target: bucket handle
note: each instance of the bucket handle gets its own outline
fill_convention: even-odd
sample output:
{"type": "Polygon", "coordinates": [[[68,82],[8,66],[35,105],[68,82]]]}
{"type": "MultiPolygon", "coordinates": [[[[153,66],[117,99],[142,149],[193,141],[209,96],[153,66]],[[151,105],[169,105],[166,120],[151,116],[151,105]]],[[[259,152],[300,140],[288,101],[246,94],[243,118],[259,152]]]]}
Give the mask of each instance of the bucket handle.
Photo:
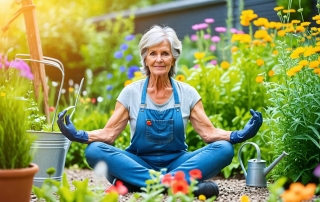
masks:
{"type": "Polygon", "coordinates": [[[61,74],[62,74],[60,87],[58,96],[55,108],[54,115],[53,120],[52,118],[51,129],[52,131],[50,132],[53,132],[53,128],[55,121],[57,111],[62,91],[64,80],[65,75],[64,71],[64,67],[62,63],[58,60],[54,58],[43,56],[43,60],[39,60],[33,59],[30,58],[30,54],[16,54],[15,59],[16,60],[21,60],[35,62],[41,63],[46,65],[54,67],[60,70],[61,74]],[[21,58],[23,57],[29,57],[27,58],[21,58]]]}
{"type": "Polygon", "coordinates": [[[258,145],[253,142],[247,142],[243,144],[242,145],[239,150],[238,153],[238,158],[242,169],[245,174],[246,177],[246,171],[244,167],[243,163],[241,159],[241,151],[243,147],[244,146],[248,144],[249,144],[253,145],[256,149],[257,153],[257,161],[260,162],[261,160],[260,150],[258,146],[258,145]]]}

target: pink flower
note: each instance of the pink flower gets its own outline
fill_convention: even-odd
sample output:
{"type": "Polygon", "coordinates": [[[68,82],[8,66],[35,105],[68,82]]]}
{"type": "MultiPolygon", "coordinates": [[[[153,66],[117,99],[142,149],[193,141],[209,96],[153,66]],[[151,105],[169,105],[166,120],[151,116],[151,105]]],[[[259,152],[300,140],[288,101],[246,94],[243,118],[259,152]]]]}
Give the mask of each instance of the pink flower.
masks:
{"type": "Polygon", "coordinates": [[[212,38],[211,36],[211,41],[216,43],[220,41],[220,37],[218,36],[213,36],[212,38]]]}
{"type": "Polygon", "coordinates": [[[199,25],[197,24],[193,25],[192,24],[192,29],[196,31],[199,30],[199,25]]]}
{"type": "Polygon", "coordinates": [[[210,48],[211,51],[215,51],[216,50],[216,46],[215,45],[211,45],[210,48]]]}
{"type": "Polygon", "coordinates": [[[199,23],[201,24],[196,24],[192,26],[192,29],[196,31],[206,29],[208,26],[208,24],[204,23],[199,23]]]}
{"type": "Polygon", "coordinates": [[[216,27],[215,30],[216,32],[223,33],[227,31],[228,30],[224,27],[216,27]]]}
{"type": "Polygon", "coordinates": [[[320,177],[320,164],[314,169],[313,173],[316,177],[320,177]]]}
{"type": "Polygon", "coordinates": [[[208,18],[204,20],[206,22],[204,23],[210,24],[214,22],[214,19],[212,18],[208,18]]]}
{"type": "Polygon", "coordinates": [[[193,34],[193,36],[192,34],[190,38],[191,40],[192,41],[197,41],[198,39],[197,35],[193,34]]]}
{"type": "Polygon", "coordinates": [[[196,64],[196,66],[195,64],[193,68],[198,69],[200,67],[199,64],[196,64]]]}
{"type": "Polygon", "coordinates": [[[234,34],[238,33],[238,30],[236,28],[232,28],[231,27],[230,32],[234,34]]]}
{"type": "Polygon", "coordinates": [[[209,39],[211,37],[210,34],[205,34],[204,37],[204,39],[209,39]]]}
{"type": "Polygon", "coordinates": [[[210,64],[215,65],[217,64],[217,61],[216,60],[212,60],[211,59],[210,64]]]}

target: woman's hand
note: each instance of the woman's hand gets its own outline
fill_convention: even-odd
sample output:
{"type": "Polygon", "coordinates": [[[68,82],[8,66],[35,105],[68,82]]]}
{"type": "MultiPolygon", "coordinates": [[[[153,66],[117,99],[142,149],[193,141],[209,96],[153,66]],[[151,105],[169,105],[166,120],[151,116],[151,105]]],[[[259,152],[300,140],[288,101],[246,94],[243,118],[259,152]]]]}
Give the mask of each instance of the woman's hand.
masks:
{"type": "Polygon", "coordinates": [[[260,112],[255,111],[251,109],[250,112],[252,115],[252,117],[245,126],[243,130],[235,131],[232,132],[230,136],[230,142],[233,144],[243,142],[255,136],[257,133],[262,124],[263,120],[262,115],[260,112]]]}
{"type": "Polygon", "coordinates": [[[67,116],[66,114],[67,110],[64,110],[58,114],[58,118],[57,123],[62,134],[66,136],[70,141],[74,141],[78,142],[83,143],[88,141],[88,134],[86,131],[80,130],[77,131],[75,127],[71,121],[68,114],[67,116]]]}

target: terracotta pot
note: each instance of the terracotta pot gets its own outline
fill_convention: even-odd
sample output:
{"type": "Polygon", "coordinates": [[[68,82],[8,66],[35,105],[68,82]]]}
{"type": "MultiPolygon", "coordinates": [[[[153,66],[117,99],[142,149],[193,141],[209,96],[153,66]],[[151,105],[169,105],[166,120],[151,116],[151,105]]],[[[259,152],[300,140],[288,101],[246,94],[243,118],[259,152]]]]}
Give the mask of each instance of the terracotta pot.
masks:
{"type": "Polygon", "coordinates": [[[29,167],[28,168],[14,169],[0,169],[0,199],[1,201],[20,202],[30,202],[34,175],[38,172],[39,168],[37,164],[31,163],[29,167]]]}

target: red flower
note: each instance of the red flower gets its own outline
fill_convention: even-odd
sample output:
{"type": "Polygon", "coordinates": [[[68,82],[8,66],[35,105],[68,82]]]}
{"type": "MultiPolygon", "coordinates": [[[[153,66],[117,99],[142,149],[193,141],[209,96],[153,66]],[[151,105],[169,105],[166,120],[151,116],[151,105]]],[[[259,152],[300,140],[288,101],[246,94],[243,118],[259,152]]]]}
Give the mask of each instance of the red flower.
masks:
{"type": "Polygon", "coordinates": [[[202,177],[202,175],[201,170],[197,169],[194,169],[189,172],[189,173],[192,179],[201,179],[202,177]]]}
{"type": "Polygon", "coordinates": [[[168,174],[164,175],[161,181],[163,185],[164,184],[166,186],[170,186],[172,182],[173,178],[171,174],[168,174]]]}
{"type": "Polygon", "coordinates": [[[96,102],[96,98],[92,98],[91,101],[94,105],[96,102]]]}
{"type": "Polygon", "coordinates": [[[124,195],[128,193],[128,190],[126,186],[124,186],[122,182],[118,180],[117,182],[116,180],[116,184],[115,186],[113,185],[109,187],[109,188],[105,190],[106,193],[110,193],[113,192],[117,193],[121,195],[124,195]]]}
{"type": "Polygon", "coordinates": [[[179,192],[181,192],[185,194],[187,194],[189,189],[189,186],[186,180],[182,179],[183,180],[175,180],[172,185],[172,193],[175,194],[179,192]]]}
{"type": "Polygon", "coordinates": [[[50,108],[49,106],[49,111],[51,112],[55,111],[55,107],[51,106],[50,108]]]}
{"type": "Polygon", "coordinates": [[[175,174],[175,175],[174,179],[179,181],[180,180],[184,180],[185,179],[185,175],[184,172],[180,171],[177,171],[175,174]]]}

